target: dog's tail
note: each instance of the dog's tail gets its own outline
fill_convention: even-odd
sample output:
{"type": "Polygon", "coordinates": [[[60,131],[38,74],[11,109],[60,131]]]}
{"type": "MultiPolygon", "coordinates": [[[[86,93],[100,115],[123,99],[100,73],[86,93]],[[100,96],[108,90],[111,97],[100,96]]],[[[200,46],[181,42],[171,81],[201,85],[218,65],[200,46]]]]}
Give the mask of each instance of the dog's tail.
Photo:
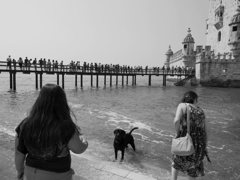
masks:
{"type": "Polygon", "coordinates": [[[138,127],[136,127],[132,129],[129,133],[130,134],[133,132],[131,131],[135,131],[133,130],[138,129],[138,127]]]}

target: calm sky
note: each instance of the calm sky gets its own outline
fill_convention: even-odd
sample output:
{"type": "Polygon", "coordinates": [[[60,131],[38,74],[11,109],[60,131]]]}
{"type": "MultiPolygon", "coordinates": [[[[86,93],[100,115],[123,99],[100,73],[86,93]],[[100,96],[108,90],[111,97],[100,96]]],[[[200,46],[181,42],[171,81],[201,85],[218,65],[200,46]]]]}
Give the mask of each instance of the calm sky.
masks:
{"type": "Polygon", "coordinates": [[[10,0],[0,0],[0,55],[1,61],[5,61],[8,55],[10,55],[17,60],[19,57],[38,58],[36,59],[44,58],[54,60],[63,61],[65,65],[72,60],[81,62],[81,64],[85,61],[89,63],[115,64],[135,66],[162,66],[165,60],[165,54],[170,44],[174,53],[181,49],[183,40],[186,37],[188,28],[192,29],[192,35],[195,40],[195,45],[205,45],[205,37],[206,21],[208,14],[209,0],[94,0],[10,0]]]}

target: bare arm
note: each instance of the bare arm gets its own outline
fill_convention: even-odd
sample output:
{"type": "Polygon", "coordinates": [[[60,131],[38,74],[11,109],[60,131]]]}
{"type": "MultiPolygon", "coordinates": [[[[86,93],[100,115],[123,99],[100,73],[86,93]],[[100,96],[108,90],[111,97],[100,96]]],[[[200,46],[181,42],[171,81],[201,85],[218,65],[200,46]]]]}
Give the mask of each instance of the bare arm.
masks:
{"type": "Polygon", "coordinates": [[[81,154],[82,153],[86,150],[88,146],[88,142],[87,141],[83,135],[78,133],[79,132],[75,132],[75,133],[71,139],[70,140],[68,144],[68,148],[73,152],[77,154],[81,154]]]}
{"type": "Polygon", "coordinates": [[[175,128],[177,135],[179,133],[180,127],[180,118],[182,117],[183,113],[183,105],[181,102],[178,106],[177,111],[176,109],[176,114],[174,120],[175,128]]]}
{"type": "Polygon", "coordinates": [[[19,142],[19,138],[17,137],[17,133],[15,136],[15,165],[17,172],[17,179],[21,179],[22,175],[23,177],[24,170],[24,166],[25,156],[27,155],[23,154],[17,150],[17,147],[19,142]]]}

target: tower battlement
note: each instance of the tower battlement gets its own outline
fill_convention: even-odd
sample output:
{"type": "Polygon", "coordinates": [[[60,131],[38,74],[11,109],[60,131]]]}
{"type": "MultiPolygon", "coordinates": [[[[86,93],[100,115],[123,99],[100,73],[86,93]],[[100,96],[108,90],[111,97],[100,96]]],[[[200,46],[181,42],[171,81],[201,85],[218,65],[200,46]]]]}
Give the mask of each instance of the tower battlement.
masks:
{"type": "Polygon", "coordinates": [[[196,55],[196,63],[201,62],[219,63],[233,63],[237,62],[237,58],[236,60],[233,55],[230,53],[226,53],[220,54],[219,52],[216,56],[213,52],[210,54],[205,54],[204,50],[203,52],[200,53],[196,55]]]}
{"type": "Polygon", "coordinates": [[[191,67],[195,68],[195,75],[199,85],[210,86],[236,87],[240,87],[240,0],[209,0],[209,11],[208,18],[206,22],[206,46],[198,45],[194,51],[194,46],[195,42],[193,36],[192,38],[190,27],[187,34],[182,43],[183,44],[182,49],[174,53],[170,50],[166,53],[166,57],[165,66],[169,67],[172,66],[178,66],[191,67]]]}

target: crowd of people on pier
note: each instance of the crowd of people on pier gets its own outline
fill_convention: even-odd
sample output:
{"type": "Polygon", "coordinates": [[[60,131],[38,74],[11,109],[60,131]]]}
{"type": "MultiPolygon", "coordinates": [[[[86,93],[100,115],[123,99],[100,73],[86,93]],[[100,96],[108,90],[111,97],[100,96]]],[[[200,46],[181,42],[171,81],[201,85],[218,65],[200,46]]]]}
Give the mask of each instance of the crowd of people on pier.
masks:
{"type": "Polygon", "coordinates": [[[158,67],[151,67],[145,66],[145,69],[141,66],[134,66],[114,64],[89,63],[85,62],[84,61],[82,65],[81,66],[80,61],[74,61],[72,60],[69,64],[65,65],[64,66],[63,61],[59,62],[57,61],[59,60],[49,60],[51,59],[46,60],[45,58],[40,58],[38,61],[37,58],[32,59],[27,57],[23,60],[20,56],[18,60],[12,59],[10,55],[7,59],[7,69],[12,69],[16,70],[19,66],[20,70],[27,71],[33,70],[38,71],[45,71],[54,72],[58,71],[63,72],[82,72],[109,73],[127,73],[150,74],[187,74],[185,73],[191,74],[195,73],[195,72],[194,68],[188,67],[173,66],[171,67],[172,68],[163,66],[162,68],[158,67]],[[33,69],[30,68],[35,68],[33,69]]]}
{"type": "Polygon", "coordinates": [[[189,74],[195,74],[195,68],[193,67],[176,66],[168,67],[163,66],[162,69],[162,70],[166,72],[166,74],[183,74],[181,73],[186,74],[186,73],[189,74]]]}

